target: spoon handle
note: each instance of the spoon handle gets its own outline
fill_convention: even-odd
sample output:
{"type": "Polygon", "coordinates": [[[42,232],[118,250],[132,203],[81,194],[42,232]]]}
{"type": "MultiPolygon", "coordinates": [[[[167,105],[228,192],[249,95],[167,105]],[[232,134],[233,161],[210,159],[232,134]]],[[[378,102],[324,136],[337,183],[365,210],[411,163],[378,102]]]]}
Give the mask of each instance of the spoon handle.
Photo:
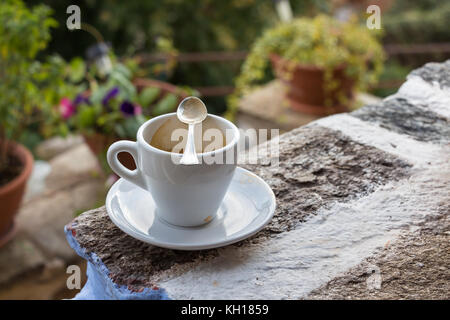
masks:
{"type": "Polygon", "coordinates": [[[198,164],[199,163],[196,152],[195,148],[194,129],[194,124],[189,124],[187,140],[184,152],[182,157],[180,161],[181,164],[190,165],[198,164]]]}

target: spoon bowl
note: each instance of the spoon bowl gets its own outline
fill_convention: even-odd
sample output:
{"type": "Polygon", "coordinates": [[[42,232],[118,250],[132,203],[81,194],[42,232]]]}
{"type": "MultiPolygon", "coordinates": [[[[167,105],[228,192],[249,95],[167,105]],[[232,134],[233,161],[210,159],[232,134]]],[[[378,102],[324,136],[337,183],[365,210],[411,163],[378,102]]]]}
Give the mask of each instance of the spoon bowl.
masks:
{"type": "Polygon", "coordinates": [[[205,105],[202,100],[196,97],[188,97],[183,99],[179,105],[177,111],[177,116],[180,121],[187,124],[196,124],[202,122],[207,116],[207,109],[205,105]]]}
{"type": "Polygon", "coordinates": [[[177,116],[180,121],[184,123],[188,124],[188,134],[186,144],[184,150],[183,155],[180,161],[181,164],[190,165],[199,164],[195,148],[194,133],[194,125],[202,122],[207,116],[207,110],[205,105],[202,100],[196,97],[188,97],[183,99],[179,105],[177,111],[177,116]]]}

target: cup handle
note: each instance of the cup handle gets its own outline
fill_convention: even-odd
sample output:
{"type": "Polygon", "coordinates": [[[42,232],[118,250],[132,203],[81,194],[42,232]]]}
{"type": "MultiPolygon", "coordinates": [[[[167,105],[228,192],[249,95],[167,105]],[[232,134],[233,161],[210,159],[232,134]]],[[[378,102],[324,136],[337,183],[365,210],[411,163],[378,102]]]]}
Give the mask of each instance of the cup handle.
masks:
{"type": "Polygon", "coordinates": [[[135,142],[122,140],[114,143],[110,146],[107,152],[107,159],[108,163],[111,168],[116,174],[130,182],[131,182],[144,189],[146,189],[145,181],[139,168],[138,163],[138,158],[137,143],[135,142]],[[120,152],[126,152],[131,154],[136,164],[136,170],[130,170],[121,164],[117,157],[120,152]]]}

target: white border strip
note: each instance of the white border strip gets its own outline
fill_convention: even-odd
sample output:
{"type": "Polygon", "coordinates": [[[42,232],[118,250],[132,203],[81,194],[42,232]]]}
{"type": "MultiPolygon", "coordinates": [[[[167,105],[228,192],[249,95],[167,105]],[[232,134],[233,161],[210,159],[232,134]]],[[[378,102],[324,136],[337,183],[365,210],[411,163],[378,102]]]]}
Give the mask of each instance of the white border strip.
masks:
{"type": "Polygon", "coordinates": [[[341,132],[357,142],[371,146],[404,159],[415,165],[421,165],[433,161],[439,153],[441,149],[438,145],[418,141],[408,137],[408,136],[390,131],[370,122],[364,121],[347,114],[336,115],[320,119],[309,125],[318,125],[332,129],[341,132]]]}

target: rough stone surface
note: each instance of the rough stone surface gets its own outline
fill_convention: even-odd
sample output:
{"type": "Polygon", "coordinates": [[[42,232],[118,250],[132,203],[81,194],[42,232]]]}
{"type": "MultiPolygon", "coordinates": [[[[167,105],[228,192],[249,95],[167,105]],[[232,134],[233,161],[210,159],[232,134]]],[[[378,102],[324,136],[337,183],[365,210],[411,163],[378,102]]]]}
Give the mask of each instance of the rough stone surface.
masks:
{"type": "Polygon", "coordinates": [[[109,277],[116,283],[130,287],[134,290],[138,290],[142,287],[151,287],[156,284],[155,276],[161,271],[169,269],[175,264],[179,264],[191,262],[197,259],[207,258],[215,254],[215,250],[195,251],[183,251],[169,250],[146,244],[131,237],[124,233],[113,224],[106,213],[105,206],[82,214],[66,227],[70,234],[82,243],[85,258],[94,258],[89,255],[93,253],[108,267],[109,272],[109,277]]]}
{"type": "Polygon", "coordinates": [[[388,243],[376,254],[350,270],[308,295],[307,299],[439,299],[446,300],[450,299],[450,268],[448,264],[450,260],[450,209],[450,204],[442,206],[442,214],[428,219],[421,223],[419,229],[411,234],[402,235],[399,240],[392,244],[388,243]]]}
{"type": "Polygon", "coordinates": [[[365,145],[370,145],[393,155],[410,163],[414,163],[416,167],[426,167],[437,158],[441,157],[442,149],[442,145],[423,142],[413,139],[407,139],[405,143],[407,136],[390,131],[381,127],[374,123],[363,121],[348,114],[340,114],[335,116],[320,119],[315,124],[336,130],[349,137],[353,140],[365,145]]]}
{"type": "Polygon", "coordinates": [[[78,210],[88,209],[93,207],[99,199],[99,191],[102,187],[101,181],[96,179],[76,185],[72,188],[43,197],[37,198],[21,209],[17,221],[19,228],[27,232],[36,244],[45,252],[50,256],[56,256],[68,261],[76,258],[75,254],[68,245],[62,228],[66,223],[74,218],[78,210]]]}
{"type": "MultiPolygon", "coordinates": [[[[106,298],[138,298],[140,292],[142,297],[183,299],[220,298],[239,299],[281,299],[355,297],[356,292],[370,291],[363,273],[357,271],[368,269],[363,261],[377,265],[382,277],[381,289],[386,288],[384,295],[373,296],[365,292],[366,297],[410,298],[427,297],[426,293],[419,295],[420,288],[427,288],[431,298],[446,298],[446,293],[449,261],[447,244],[449,227],[450,159],[448,120],[450,105],[446,104],[448,92],[441,87],[429,84],[424,72],[411,78],[414,86],[405,85],[401,92],[376,106],[368,106],[352,114],[328,117],[275,138],[279,143],[279,162],[266,162],[273,157],[271,148],[273,140],[257,149],[258,163],[243,166],[262,177],[273,189],[277,199],[276,214],[269,225],[250,239],[219,249],[187,252],[162,249],[140,242],[123,233],[109,220],[104,207],[84,213],[66,226],[67,239],[78,254],[88,260],[88,269],[98,282],[96,287],[91,284],[89,290],[97,287],[97,292],[82,292],[84,298],[92,294],[106,298]],[[444,281],[433,275],[412,276],[411,260],[419,267],[443,277],[444,281]],[[148,289],[156,291],[154,296],[148,296],[148,289]],[[102,292],[100,284],[105,284],[102,292]]],[[[438,73],[447,73],[448,63],[438,73]]],[[[376,279],[370,278],[371,285],[377,287],[376,279]]]]}
{"type": "Polygon", "coordinates": [[[19,235],[12,241],[5,246],[0,252],[0,285],[6,283],[11,279],[42,266],[45,261],[45,256],[36,246],[22,235],[19,235]]]}
{"type": "MultiPolygon", "coordinates": [[[[171,270],[170,275],[159,282],[158,286],[165,289],[169,297],[180,299],[220,298],[229,299],[294,299],[303,298],[312,290],[340,275],[388,243],[393,242],[399,235],[415,230],[421,221],[438,216],[447,211],[446,205],[449,201],[450,188],[449,182],[450,172],[446,159],[450,153],[446,151],[425,168],[414,168],[411,176],[400,181],[387,183],[366,196],[346,202],[335,202],[331,207],[321,208],[295,229],[259,243],[249,243],[237,248],[231,246],[220,249],[216,258],[186,267],[176,266],[171,270]]],[[[447,266],[448,262],[443,255],[440,261],[441,266],[447,266]]],[[[414,282],[410,282],[409,286],[415,286],[414,282]]]]}
{"type": "Polygon", "coordinates": [[[395,132],[409,135],[420,141],[450,143],[450,121],[444,117],[427,109],[426,105],[421,105],[417,103],[413,104],[406,99],[399,97],[385,100],[382,104],[366,106],[352,113],[352,115],[362,120],[377,123],[382,127],[395,132]]]}
{"type": "Polygon", "coordinates": [[[49,163],[45,161],[39,160],[35,160],[34,163],[32,172],[28,181],[26,191],[24,195],[23,201],[26,202],[35,197],[43,193],[46,189],[45,180],[48,175],[51,171],[51,167],[49,163]]]}
{"type": "Polygon", "coordinates": [[[81,144],[55,157],[49,162],[53,171],[46,177],[46,188],[48,192],[57,191],[67,187],[100,176],[101,172],[97,159],[92,153],[86,144],[81,144]]]}
{"type": "Polygon", "coordinates": [[[413,71],[410,76],[418,76],[428,82],[433,83],[431,84],[437,83],[441,89],[450,88],[450,59],[445,62],[441,63],[428,63],[422,67],[413,71]]]}
{"type": "MultiPolygon", "coordinates": [[[[310,127],[295,130],[280,137],[280,166],[247,165],[246,168],[253,171],[270,184],[277,198],[277,209],[274,217],[268,226],[249,241],[256,242],[283,232],[290,231],[321,207],[339,200],[344,201],[353,197],[366,194],[387,181],[398,179],[407,175],[409,164],[379,150],[352,141],[335,131],[320,127],[310,127]]],[[[159,272],[166,270],[175,265],[213,257],[217,255],[217,250],[185,252],[158,248],[136,240],[125,234],[109,220],[104,207],[83,214],[74,220],[71,227],[74,231],[76,239],[87,252],[94,252],[103,262],[110,271],[115,282],[122,285],[147,286],[153,285],[159,272]],[[131,284],[128,279],[133,279],[131,284]]],[[[245,245],[246,240],[237,244],[237,246],[245,245]]]]}
{"type": "Polygon", "coordinates": [[[279,165],[263,166],[259,164],[245,166],[248,170],[252,171],[269,183],[277,198],[277,211],[272,221],[262,232],[267,234],[288,231],[294,228],[308,216],[324,205],[330,204],[336,201],[344,201],[353,197],[365,195],[371,192],[378,186],[390,180],[396,180],[407,175],[409,164],[377,149],[368,147],[352,140],[340,133],[329,129],[317,126],[309,126],[305,128],[299,128],[279,137],[279,165]]]}
{"type": "Polygon", "coordinates": [[[35,150],[36,153],[39,158],[45,160],[49,160],[60,154],[73,148],[83,143],[83,138],[80,136],[69,136],[65,138],[61,137],[56,137],[46,140],[38,145],[35,150]]]}

